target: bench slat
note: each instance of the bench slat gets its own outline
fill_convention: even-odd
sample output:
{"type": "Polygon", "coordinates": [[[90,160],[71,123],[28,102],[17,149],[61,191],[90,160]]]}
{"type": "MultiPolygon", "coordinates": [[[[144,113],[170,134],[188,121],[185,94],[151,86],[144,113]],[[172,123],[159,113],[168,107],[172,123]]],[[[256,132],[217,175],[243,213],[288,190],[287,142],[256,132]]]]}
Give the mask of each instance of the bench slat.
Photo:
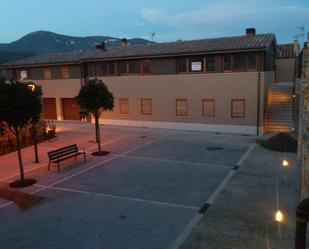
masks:
{"type": "Polygon", "coordinates": [[[51,154],[49,154],[49,158],[61,157],[63,155],[69,153],[75,153],[79,150],[76,148],[72,149],[70,149],[69,151],[69,149],[59,152],[51,154]]]}
{"type": "Polygon", "coordinates": [[[48,152],[49,155],[52,154],[60,152],[66,150],[73,149],[77,149],[77,145],[75,144],[72,145],[64,147],[54,150],[48,152]]]}

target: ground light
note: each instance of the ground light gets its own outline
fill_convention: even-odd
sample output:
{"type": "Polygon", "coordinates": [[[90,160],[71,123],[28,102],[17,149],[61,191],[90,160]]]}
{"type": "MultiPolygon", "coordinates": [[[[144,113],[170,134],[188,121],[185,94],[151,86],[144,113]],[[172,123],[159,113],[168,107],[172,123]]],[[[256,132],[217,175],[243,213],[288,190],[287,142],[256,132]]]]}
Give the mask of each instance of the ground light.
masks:
{"type": "Polygon", "coordinates": [[[275,215],[275,220],[279,223],[283,222],[284,217],[283,213],[279,210],[278,210],[275,215]]]}
{"type": "Polygon", "coordinates": [[[282,162],[282,166],[285,167],[286,167],[290,164],[289,163],[287,160],[283,160],[282,162]]]}

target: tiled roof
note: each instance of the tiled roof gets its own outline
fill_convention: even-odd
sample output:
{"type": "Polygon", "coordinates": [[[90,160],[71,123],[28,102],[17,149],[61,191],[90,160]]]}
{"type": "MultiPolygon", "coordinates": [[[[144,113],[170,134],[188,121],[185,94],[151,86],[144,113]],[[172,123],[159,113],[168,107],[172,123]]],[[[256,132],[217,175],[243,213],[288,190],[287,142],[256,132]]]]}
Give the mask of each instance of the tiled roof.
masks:
{"type": "Polygon", "coordinates": [[[295,57],[294,48],[293,44],[280,44],[277,46],[277,50],[278,58],[293,58],[295,57]]]}
{"type": "Polygon", "coordinates": [[[217,38],[209,39],[186,41],[181,41],[155,44],[139,45],[130,45],[126,47],[115,48],[111,48],[106,51],[97,51],[64,53],[50,54],[45,54],[27,58],[17,61],[4,64],[1,66],[14,66],[25,65],[46,64],[69,63],[77,63],[84,60],[123,58],[163,56],[187,54],[202,53],[210,53],[228,51],[234,51],[258,49],[267,49],[275,39],[275,34],[259,34],[257,35],[251,35],[232,37],[217,38]]]}

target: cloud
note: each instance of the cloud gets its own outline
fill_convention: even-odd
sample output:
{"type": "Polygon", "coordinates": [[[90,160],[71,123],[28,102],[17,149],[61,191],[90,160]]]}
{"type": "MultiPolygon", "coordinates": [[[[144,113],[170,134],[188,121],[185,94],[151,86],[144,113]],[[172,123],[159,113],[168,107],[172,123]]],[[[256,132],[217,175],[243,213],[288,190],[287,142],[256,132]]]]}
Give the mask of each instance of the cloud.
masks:
{"type": "Polygon", "coordinates": [[[206,30],[213,32],[217,29],[226,29],[246,26],[258,26],[265,30],[281,26],[289,26],[290,29],[294,25],[305,23],[309,21],[309,8],[303,8],[295,5],[272,5],[268,0],[254,1],[239,1],[222,1],[218,3],[206,5],[198,9],[171,14],[164,9],[154,8],[146,8],[141,10],[141,15],[143,20],[148,23],[164,25],[185,30],[206,30]]]}

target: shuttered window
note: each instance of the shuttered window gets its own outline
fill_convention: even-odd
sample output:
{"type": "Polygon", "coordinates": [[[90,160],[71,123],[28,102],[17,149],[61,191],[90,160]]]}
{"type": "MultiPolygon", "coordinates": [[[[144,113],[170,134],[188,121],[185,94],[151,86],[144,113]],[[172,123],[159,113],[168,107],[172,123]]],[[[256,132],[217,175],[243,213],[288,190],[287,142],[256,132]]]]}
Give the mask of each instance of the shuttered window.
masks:
{"type": "Polygon", "coordinates": [[[231,117],[234,118],[245,118],[245,100],[243,99],[232,99],[231,102],[231,117]]]}
{"type": "Polygon", "coordinates": [[[69,79],[70,78],[70,74],[69,67],[68,66],[64,66],[62,67],[61,68],[61,78],[64,79],[69,79]]]}
{"type": "Polygon", "coordinates": [[[202,103],[203,107],[202,105],[203,116],[208,117],[214,117],[215,115],[215,100],[213,99],[203,99],[202,103]]]}
{"type": "Polygon", "coordinates": [[[152,115],[152,106],[151,99],[149,98],[145,98],[141,99],[141,114],[144,115],[152,115]]]}
{"type": "Polygon", "coordinates": [[[126,98],[120,98],[119,101],[120,114],[129,114],[129,100],[126,98]]]}
{"type": "Polygon", "coordinates": [[[142,63],[143,74],[150,74],[150,60],[143,60],[142,63]]]}
{"type": "Polygon", "coordinates": [[[188,114],[188,112],[187,99],[176,99],[176,116],[187,116],[188,114]]]}
{"type": "Polygon", "coordinates": [[[45,80],[49,80],[52,79],[52,72],[50,68],[44,68],[44,78],[45,80]]]}

